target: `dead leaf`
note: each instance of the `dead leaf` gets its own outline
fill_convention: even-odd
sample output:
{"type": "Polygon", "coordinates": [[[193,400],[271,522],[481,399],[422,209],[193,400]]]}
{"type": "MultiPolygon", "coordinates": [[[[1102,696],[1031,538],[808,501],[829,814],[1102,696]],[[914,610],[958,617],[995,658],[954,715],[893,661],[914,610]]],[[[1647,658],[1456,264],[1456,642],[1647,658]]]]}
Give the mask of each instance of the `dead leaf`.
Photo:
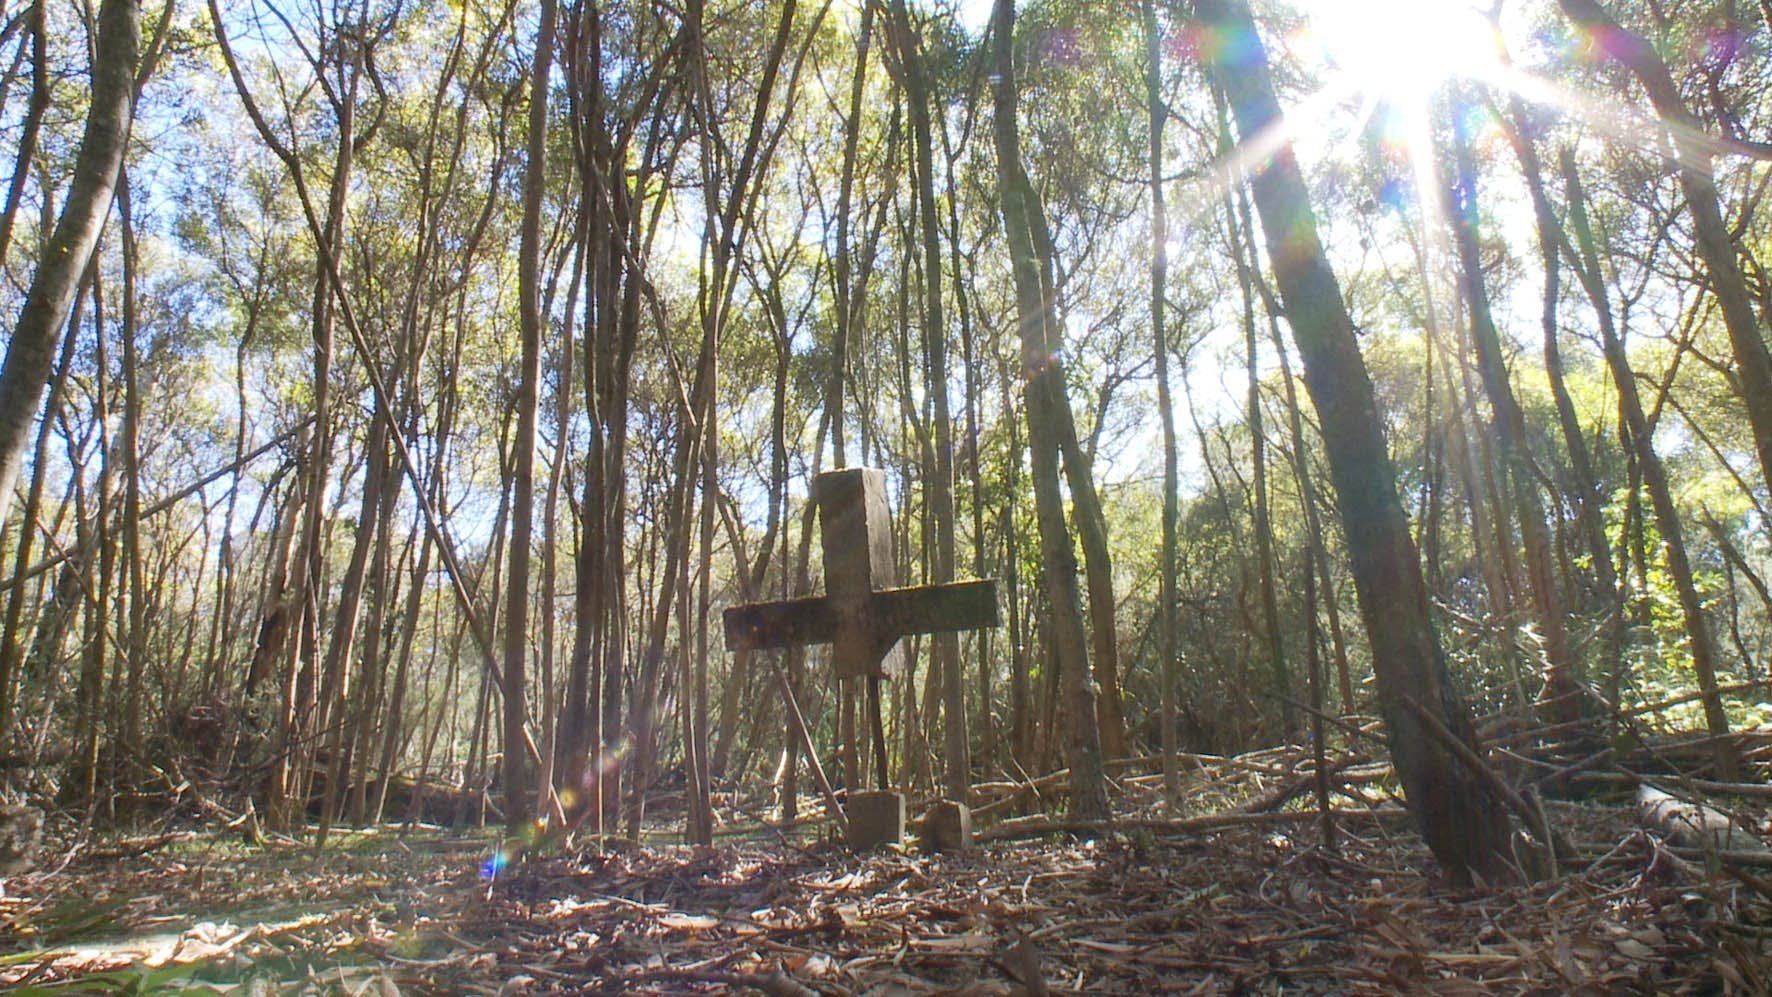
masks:
{"type": "Polygon", "coordinates": [[[709,930],[719,926],[722,921],[717,917],[676,912],[672,912],[658,918],[657,923],[661,926],[674,931],[684,931],[695,932],[709,930]]]}

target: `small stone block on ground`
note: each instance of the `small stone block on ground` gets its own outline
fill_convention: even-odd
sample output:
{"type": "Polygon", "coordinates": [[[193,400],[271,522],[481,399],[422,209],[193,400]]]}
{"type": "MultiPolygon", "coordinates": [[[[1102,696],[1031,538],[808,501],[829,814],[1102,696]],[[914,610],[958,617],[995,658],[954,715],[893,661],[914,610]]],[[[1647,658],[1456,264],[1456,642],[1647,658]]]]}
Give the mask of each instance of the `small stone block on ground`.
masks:
{"type": "Polygon", "coordinates": [[[905,799],[901,793],[890,791],[865,791],[850,793],[845,808],[850,827],[849,844],[857,852],[867,851],[884,844],[902,845],[905,835],[906,818],[905,799]]]}
{"type": "Polygon", "coordinates": [[[922,823],[921,834],[921,847],[925,853],[963,853],[969,851],[973,845],[970,809],[966,804],[949,800],[944,800],[935,804],[926,815],[922,823]]]}

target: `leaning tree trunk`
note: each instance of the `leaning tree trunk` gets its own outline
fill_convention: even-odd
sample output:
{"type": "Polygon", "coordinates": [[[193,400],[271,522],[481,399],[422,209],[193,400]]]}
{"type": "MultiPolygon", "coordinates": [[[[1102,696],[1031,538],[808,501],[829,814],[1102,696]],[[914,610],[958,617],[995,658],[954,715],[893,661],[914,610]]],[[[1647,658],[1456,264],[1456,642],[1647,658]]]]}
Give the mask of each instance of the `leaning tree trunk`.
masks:
{"type": "MultiPolygon", "coordinates": [[[[1356,342],[1354,326],[1319,238],[1303,175],[1288,143],[1252,165],[1250,180],[1277,283],[1305,367],[1306,384],[1318,412],[1373,655],[1381,710],[1389,735],[1393,763],[1426,842],[1455,879],[1511,880],[1511,824],[1498,791],[1465,765],[1456,752],[1478,743],[1465,703],[1451,685],[1432,621],[1421,566],[1399,498],[1371,380],[1356,342]]],[[[1244,0],[1195,0],[1196,16],[1224,42],[1209,48],[1209,71],[1227,94],[1240,133],[1249,141],[1283,127],[1266,56],[1244,0]]]]}
{"type": "Polygon", "coordinates": [[[1482,383],[1490,402],[1496,436],[1524,547],[1527,580],[1543,640],[1546,663],[1540,706],[1552,722],[1579,721],[1582,709],[1576,662],[1563,616],[1563,598],[1558,586],[1549,530],[1528,445],[1524,414],[1513,392],[1492,313],[1481,260],[1476,173],[1464,115],[1456,115],[1453,130],[1453,163],[1456,178],[1452,184],[1450,217],[1482,383]]]}
{"type": "Polygon", "coordinates": [[[1557,315],[1560,297],[1561,229],[1545,187],[1540,160],[1523,100],[1511,97],[1506,132],[1519,161],[1532,204],[1545,280],[1540,320],[1544,342],[1543,361],[1568,459],[1576,505],[1577,525],[1592,562],[1595,588],[1610,602],[1617,590],[1612,551],[1604,529],[1604,499],[1599,492],[1593,463],[1565,377],[1557,315]]]}
{"type": "Polygon", "coordinates": [[[100,6],[98,36],[92,64],[92,87],[87,124],[75,162],[71,188],[11,334],[0,374],[0,535],[4,532],[30,432],[54,363],[67,317],[115,193],[133,116],[140,13],[137,0],[105,0],[100,6]]]}
{"type": "MultiPolygon", "coordinates": [[[[1259,268],[1259,256],[1253,238],[1245,239],[1240,250],[1247,254],[1248,271],[1262,299],[1267,316],[1268,334],[1278,360],[1290,435],[1293,442],[1292,468],[1304,519],[1305,536],[1312,555],[1310,561],[1328,618],[1332,648],[1336,665],[1340,710],[1344,714],[1354,711],[1354,694],[1345,636],[1319,509],[1319,495],[1309,463],[1308,444],[1293,376],[1279,321],[1282,311],[1271,287],[1262,278],[1259,268]]],[[[1242,231],[1252,234],[1255,228],[1247,193],[1239,193],[1235,203],[1242,231]]]]}
{"type": "Polygon", "coordinates": [[[993,16],[995,135],[1001,203],[1014,279],[1035,498],[1045,585],[1053,620],[1053,641],[1058,669],[1070,692],[1069,756],[1073,813],[1082,818],[1104,817],[1108,812],[1101,738],[1077,578],[1078,568],[1059,487],[1059,419],[1068,412],[1062,364],[1049,348],[1052,317],[1039,272],[1030,219],[1029,184],[1022,171],[1013,54],[1013,0],[996,0],[993,16]]]}
{"type": "Polygon", "coordinates": [[[1279,616],[1277,587],[1274,576],[1275,557],[1267,479],[1266,444],[1258,366],[1256,298],[1254,287],[1256,253],[1245,254],[1243,242],[1253,246],[1254,226],[1242,227],[1235,199],[1226,196],[1224,205],[1242,300],[1247,388],[1247,422],[1251,440],[1253,517],[1256,538],[1257,574],[1263,621],[1264,649],[1274,692],[1281,700],[1281,736],[1290,743],[1296,735],[1297,721],[1279,616]]]}
{"type": "MultiPolygon", "coordinates": [[[[1601,275],[1598,248],[1588,219],[1586,200],[1571,151],[1564,149],[1560,161],[1568,201],[1569,221],[1577,246],[1576,272],[1594,308],[1601,334],[1605,357],[1619,392],[1619,403],[1643,485],[1647,488],[1665,550],[1668,572],[1672,578],[1683,613],[1693,665],[1713,745],[1719,777],[1733,780],[1739,762],[1727,739],[1729,727],[1715,673],[1715,645],[1693,577],[1682,528],[1664,467],[1652,444],[1653,428],[1644,412],[1621,336],[1615,325],[1601,275]]],[[[1644,552],[1637,552],[1639,571],[1646,574],[1644,552]]]]}
{"type": "Polygon", "coordinates": [[[1100,741],[1105,758],[1126,757],[1125,728],[1120,692],[1115,595],[1106,519],[1094,480],[1093,459],[1080,445],[1062,371],[1063,324],[1056,311],[1058,292],[1055,271],[1056,250],[1039,196],[1018,165],[1016,175],[1021,186],[1021,199],[1038,265],[1045,315],[1042,354],[1051,358],[1056,374],[1050,385],[1055,394],[1052,412],[1060,459],[1072,505],[1072,518],[1083,553],[1083,566],[1093,662],[1091,672],[1096,688],[1095,699],[1100,741]]]}
{"type": "Polygon", "coordinates": [[[1558,0],[1564,14],[1598,43],[1597,47],[1625,65],[1640,82],[1668,134],[1678,159],[1679,181],[1691,213],[1698,254],[1708,270],[1708,285],[1716,296],[1732,346],[1741,393],[1763,475],[1772,484],[1772,355],[1753,307],[1753,301],[1738,262],[1736,244],[1723,217],[1711,164],[1713,143],[1703,130],[1702,123],[1686,106],[1664,60],[1644,38],[1620,25],[1596,0],[1558,0]]]}

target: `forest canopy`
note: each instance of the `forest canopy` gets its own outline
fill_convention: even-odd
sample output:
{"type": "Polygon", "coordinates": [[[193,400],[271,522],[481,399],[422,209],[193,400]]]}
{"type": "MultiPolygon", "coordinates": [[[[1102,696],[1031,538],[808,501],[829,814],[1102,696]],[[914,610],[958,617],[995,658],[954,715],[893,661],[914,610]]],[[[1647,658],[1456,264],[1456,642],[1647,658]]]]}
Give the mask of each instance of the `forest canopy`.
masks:
{"type": "MultiPolygon", "coordinates": [[[[1460,757],[1494,730],[1569,723],[1601,738],[1630,722],[1719,735],[1772,721],[1762,682],[1772,643],[1772,366],[1767,346],[1772,9],[1738,2],[1591,0],[1090,3],[1073,0],[690,0],[686,4],[255,0],[209,5],[0,3],[0,147],[10,168],[0,228],[7,357],[0,398],[0,773],[7,792],[124,824],[177,808],[197,818],[255,810],[279,831],[408,818],[581,823],[637,835],[650,798],[680,792],[690,840],[711,838],[715,797],[771,792],[787,819],[825,782],[965,800],[972,784],[1068,771],[1072,811],[1101,817],[1109,762],[1154,757],[1173,787],[1179,753],[1226,754],[1384,723],[1400,786],[1441,861],[1483,873],[1497,828],[1457,811],[1491,793],[1460,757]],[[862,465],[884,470],[899,585],[996,578],[1001,628],[905,639],[903,670],[882,685],[876,754],[867,681],[837,681],[825,646],[753,652],[725,646],[722,609],[825,591],[811,482],[819,472],[862,465]]],[[[1710,772],[1734,779],[1741,758],[1719,737],[1710,772]]]]}

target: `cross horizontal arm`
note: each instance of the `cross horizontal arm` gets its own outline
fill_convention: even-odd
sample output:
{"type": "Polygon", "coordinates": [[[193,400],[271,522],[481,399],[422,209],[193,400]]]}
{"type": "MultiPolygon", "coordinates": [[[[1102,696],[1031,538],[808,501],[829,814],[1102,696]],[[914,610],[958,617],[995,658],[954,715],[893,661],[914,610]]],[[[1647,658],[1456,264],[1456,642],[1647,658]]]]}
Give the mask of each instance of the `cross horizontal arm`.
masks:
{"type": "MultiPolygon", "coordinates": [[[[999,622],[995,580],[977,580],[949,584],[877,590],[867,599],[861,616],[884,649],[901,636],[993,627],[999,622]]],[[[728,650],[764,649],[834,642],[842,622],[841,615],[828,597],[820,596],[791,600],[729,607],[722,616],[728,650]]]]}
{"type": "Polygon", "coordinates": [[[729,650],[764,649],[833,642],[839,618],[825,596],[816,596],[794,600],[733,606],[723,612],[723,621],[726,644],[729,650]]]}
{"type": "Polygon", "coordinates": [[[873,594],[871,608],[878,633],[894,638],[916,634],[959,631],[995,627],[999,622],[995,579],[987,579],[944,584],[879,590],[873,594]]]}

